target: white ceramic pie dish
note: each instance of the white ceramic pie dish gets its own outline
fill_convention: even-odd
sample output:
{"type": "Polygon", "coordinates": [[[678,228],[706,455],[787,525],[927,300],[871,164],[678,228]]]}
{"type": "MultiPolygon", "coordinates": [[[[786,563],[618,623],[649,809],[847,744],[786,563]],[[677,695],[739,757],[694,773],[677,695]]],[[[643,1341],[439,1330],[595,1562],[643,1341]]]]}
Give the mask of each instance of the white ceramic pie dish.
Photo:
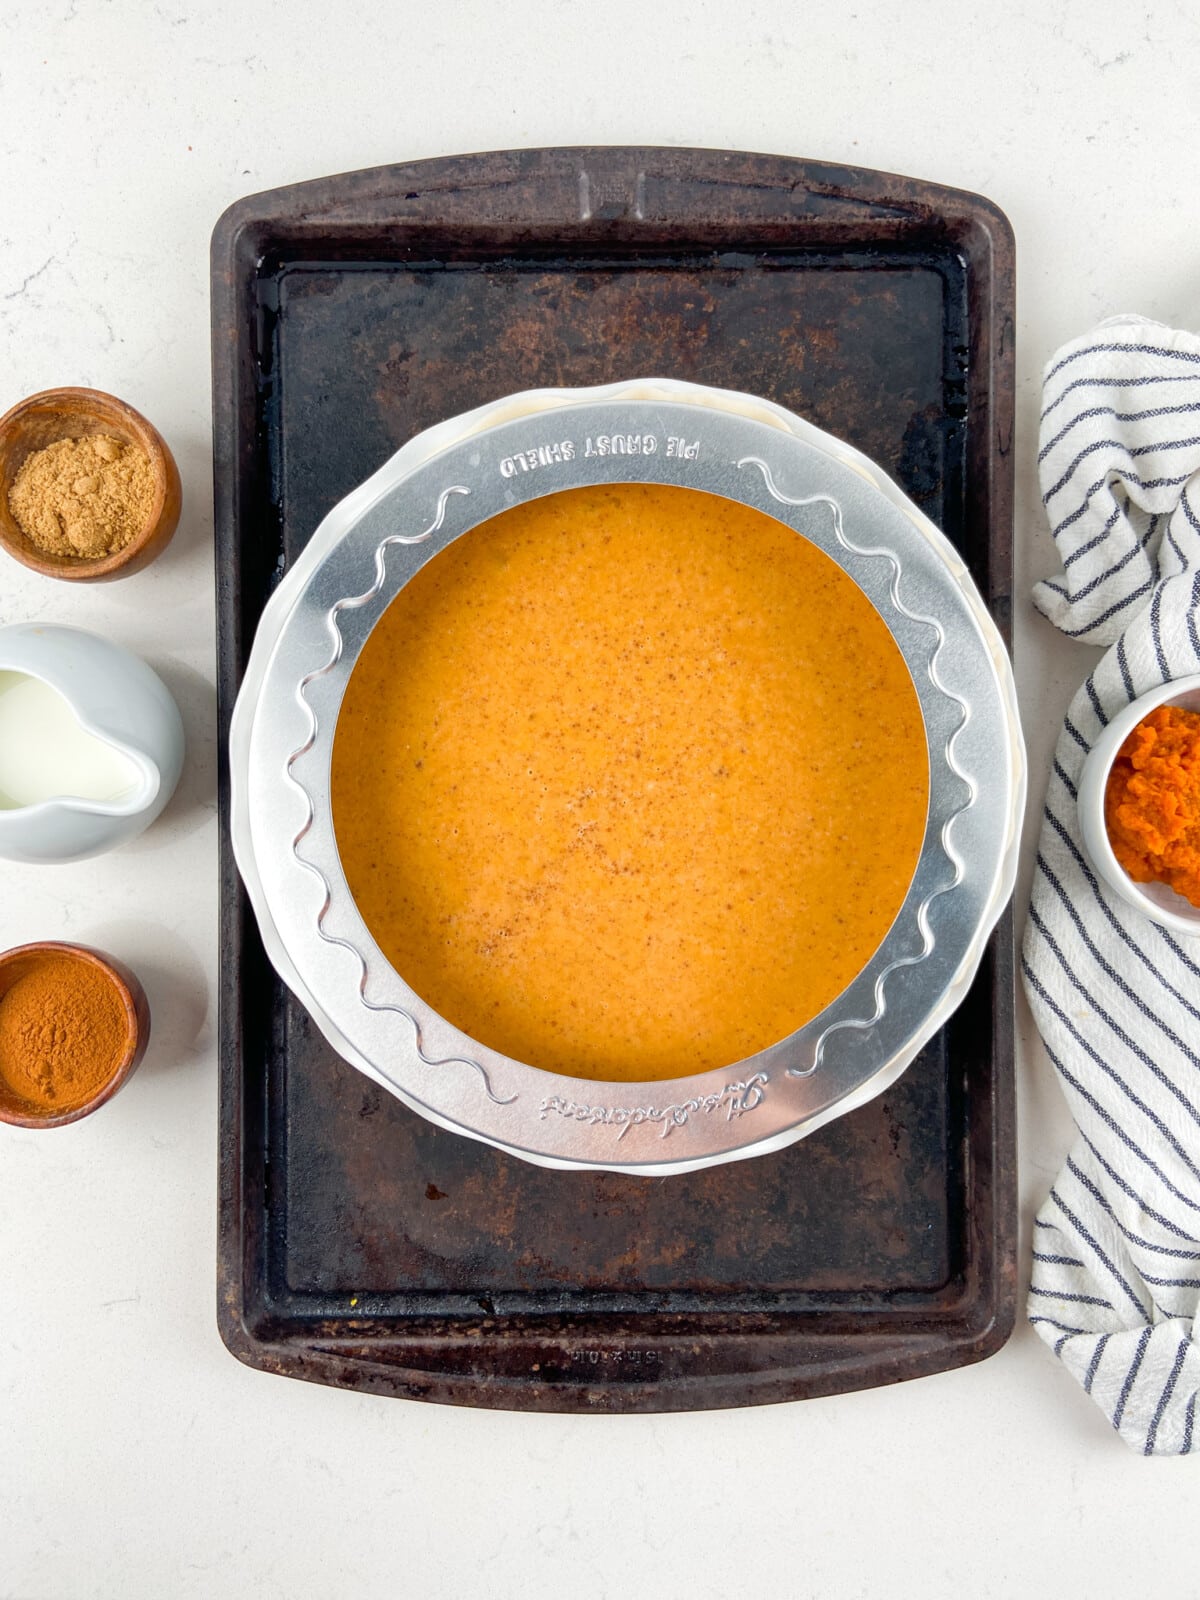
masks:
{"type": "Polygon", "coordinates": [[[233,844],[269,957],[339,1054],[434,1122],[542,1164],[665,1175],[778,1149],[886,1089],[963,998],[1012,887],[1025,788],[1025,766],[1011,670],[1003,644],[955,549],[882,472],[859,453],[767,401],[667,380],[645,380],[595,389],[530,392],[447,421],[417,437],[328,514],[264,611],[233,719],[230,746],[233,844]],[[922,855],[905,903],[872,960],[824,1012],[788,1039],[730,1068],[670,1080],[614,1084],[543,1071],[486,1049],[430,1010],[387,963],[361,920],[340,868],[329,805],[329,761],[341,695],[369,630],[405,581],[451,540],[519,501],[585,484],[616,481],[671,483],[707,490],[762,509],[820,546],[863,588],[889,626],[913,674],[929,741],[931,802],[922,855]]]}

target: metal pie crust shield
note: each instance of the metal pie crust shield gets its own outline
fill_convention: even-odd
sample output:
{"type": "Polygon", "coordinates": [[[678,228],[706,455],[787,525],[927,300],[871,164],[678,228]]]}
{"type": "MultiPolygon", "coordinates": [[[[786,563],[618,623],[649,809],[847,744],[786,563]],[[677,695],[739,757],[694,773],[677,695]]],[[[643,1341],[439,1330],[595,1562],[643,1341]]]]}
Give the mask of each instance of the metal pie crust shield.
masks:
{"type": "Polygon", "coordinates": [[[689,384],[656,380],[514,396],[439,425],[414,439],[326,517],[265,608],[236,707],[230,737],[233,845],[268,955],[338,1054],[431,1121],[541,1164],[664,1175],[779,1149],[885,1090],[962,1000],[1013,885],[1026,771],[1012,673],[1002,642],[956,550],[881,471],[855,450],[766,401],[689,384]],[[729,1068],[668,1080],[616,1083],[546,1072],[501,1055],[461,1033],[416,996],[382,955],[357,910],[338,859],[330,806],[331,745],[342,695],[368,633],[401,587],[445,545],[504,509],[542,495],[604,482],[653,482],[704,490],[758,508],[807,537],[842,567],[876,606],[904,655],[921,705],[930,761],[930,813],[908,896],[871,960],[825,1010],[787,1039],[729,1068]]]}

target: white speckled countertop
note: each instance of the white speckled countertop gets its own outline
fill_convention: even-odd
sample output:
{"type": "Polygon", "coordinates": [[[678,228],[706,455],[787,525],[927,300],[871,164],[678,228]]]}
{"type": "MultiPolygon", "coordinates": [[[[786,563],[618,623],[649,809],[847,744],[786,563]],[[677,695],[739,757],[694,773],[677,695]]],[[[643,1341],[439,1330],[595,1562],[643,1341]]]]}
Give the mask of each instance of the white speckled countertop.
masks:
{"type": "MultiPolygon", "coordinates": [[[[35,938],[82,939],[110,949],[141,973],[156,1017],[152,1052],[131,1087],[95,1119],[51,1134],[0,1133],[0,1600],[222,1596],[416,1595],[769,1597],[1124,1596],[1136,1586],[1182,1597],[1200,1593],[1196,1462],[1143,1462],[1128,1452],[1029,1329],[984,1365],[886,1390],[761,1410],[640,1418],[522,1416],[431,1407],[311,1387],[247,1371],[221,1345],[214,1322],[216,1167],[216,853],[207,250],[215,218],[238,195],[337,171],[458,151],[578,143],[676,143],[768,150],[892,170],[986,193],[1010,215],[1018,240],[1017,661],[1037,812],[1060,712],[1095,656],[1056,638],[1027,602],[1030,583],[1054,564],[1033,472],[1040,366],[1057,344],[1122,309],[1200,330],[1195,201],[1200,20],[1186,0],[968,6],[946,0],[836,0],[819,11],[780,0],[534,4],[262,4],[255,10],[197,0],[4,0],[0,24],[0,410],[39,387],[81,382],[118,393],[155,420],[175,450],[185,484],[185,519],[171,551],[146,573],[101,589],[60,585],[3,562],[0,622],[44,618],[91,626],[148,657],[177,694],[191,741],[184,781],[164,820],[132,847],[78,868],[3,868],[0,948],[35,938]]],[[[1020,1075],[1022,1234],[1066,1150],[1071,1125],[1022,1003],[1020,1075]]]]}

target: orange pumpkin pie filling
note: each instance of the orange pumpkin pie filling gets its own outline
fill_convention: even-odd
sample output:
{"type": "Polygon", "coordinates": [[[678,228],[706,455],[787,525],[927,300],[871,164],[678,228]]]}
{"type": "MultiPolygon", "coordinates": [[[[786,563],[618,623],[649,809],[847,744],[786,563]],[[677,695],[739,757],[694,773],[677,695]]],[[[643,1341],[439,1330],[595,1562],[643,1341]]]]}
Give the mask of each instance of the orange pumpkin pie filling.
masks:
{"type": "Polygon", "coordinates": [[[885,622],[856,584],[813,543],[771,517],[734,501],[679,487],[621,484],[562,492],[516,506],[450,543],[406,584],[372,630],[349,679],[335,733],[330,792],[340,861],[361,916],[389,962],[424,1001],[475,1040],[536,1067],[594,1079],[667,1079],[731,1064],[784,1038],[814,1017],[852,981],[881,943],[908,892],[925,833],[930,772],[922,716],[910,674],[885,622]]]}

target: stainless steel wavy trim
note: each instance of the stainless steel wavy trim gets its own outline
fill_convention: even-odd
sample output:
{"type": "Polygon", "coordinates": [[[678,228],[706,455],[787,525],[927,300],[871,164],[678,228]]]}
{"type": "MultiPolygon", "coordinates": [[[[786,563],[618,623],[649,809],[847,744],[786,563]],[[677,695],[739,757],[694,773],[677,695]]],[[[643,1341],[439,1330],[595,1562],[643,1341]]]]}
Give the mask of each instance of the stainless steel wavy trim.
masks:
{"type": "Polygon", "coordinates": [[[964,698],[948,689],[938,674],[937,662],[947,637],[939,619],[911,609],[900,594],[901,565],[894,552],[887,548],[858,545],[846,535],[840,504],[829,494],[790,497],[777,486],[768,463],[755,455],[738,459],[737,467],[755,466],[761,471],[768,493],[781,504],[795,507],[826,505],[832,514],[835,537],[844,550],[858,557],[883,559],[891,566],[890,598],[897,611],[914,623],[931,628],[936,642],[925,665],[930,681],[946,699],[960,707],[960,718],[945,747],[946,762],[965,788],[967,799],[942,821],[938,841],[954,872],[951,880],[932,889],[916,908],[916,919],[923,946],[918,954],[894,958],[877,976],[873,989],[875,1010],[871,1017],[842,1019],[830,1024],[815,1041],[812,1063],[806,1068],[786,1068],[788,1077],[810,1078],[820,1067],[828,1039],[841,1030],[867,1031],[879,1023],[887,1011],[886,982],[895,971],[920,964],[935,946],[928,913],[931,903],[963,882],[964,863],[950,836],[953,823],[976,802],[976,786],[955,757],[954,746],[970,719],[970,708],[964,698]]]}
{"type": "Polygon", "coordinates": [[[310,726],[305,740],[287,757],[286,776],[305,798],[306,819],[292,841],[292,852],[298,863],[319,879],[325,896],[316,920],[319,936],[328,944],[346,949],[358,960],[360,971],[358,986],[360,1002],[370,1011],[395,1013],[412,1025],[418,1058],[431,1068],[459,1065],[471,1067],[480,1077],[487,1096],[498,1105],[512,1104],[519,1096],[501,1097],[494,1092],[488,1072],[481,1063],[467,1056],[435,1058],[425,1054],[420,1023],[411,1013],[396,1004],[371,1002],[366,995],[369,970],[365,955],[351,940],[329,933],[324,923],[332,901],[332,888],[322,868],[301,853],[300,845],[313,826],[315,809],[312,796],[293,770],[296,762],[313,748],[318,735],[318,718],[304,691],[315,681],[329,673],[340,661],[345,643],[337,621],[342,611],[361,608],[379,595],[386,580],[386,550],[393,545],[414,545],[423,543],[441,529],[450,495],[471,493],[467,486],[453,485],[440,492],[433,520],[427,528],[417,535],[390,535],[379,542],[374,553],[375,578],[370,588],[359,595],[342,598],[329,608],[323,619],[331,639],[332,651],[325,664],[301,678],[296,695],[308,718],[310,726]]]}

